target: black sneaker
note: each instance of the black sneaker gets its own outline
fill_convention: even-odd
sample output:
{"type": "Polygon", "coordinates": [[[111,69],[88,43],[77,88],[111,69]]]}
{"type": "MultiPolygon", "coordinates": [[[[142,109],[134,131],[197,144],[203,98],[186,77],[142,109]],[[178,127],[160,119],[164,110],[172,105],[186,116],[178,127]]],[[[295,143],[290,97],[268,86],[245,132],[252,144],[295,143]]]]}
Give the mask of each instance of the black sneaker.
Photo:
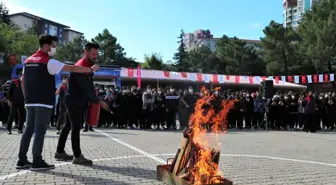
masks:
{"type": "Polygon", "coordinates": [[[8,130],[7,129],[7,134],[10,135],[12,134],[12,132],[8,130]]]}
{"type": "Polygon", "coordinates": [[[73,156],[71,155],[69,155],[66,153],[65,152],[61,153],[56,152],[54,158],[60,161],[66,161],[73,160],[73,156]]]}
{"type": "Polygon", "coordinates": [[[73,164],[82,165],[93,165],[93,161],[85,158],[82,154],[80,157],[78,157],[74,158],[72,162],[73,164]]]}
{"type": "Polygon", "coordinates": [[[33,163],[30,169],[32,171],[42,171],[52,169],[56,168],[55,167],[55,165],[50,165],[46,163],[46,162],[42,160],[40,163],[33,163]]]}
{"type": "Polygon", "coordinates": [[[88,132],[88,129],[84,129],[83,132],[88,132]]]}
{"type": "Polygon", "coordinates": [[[21,134],[24,132],[22,130],[18,130],[18,133],[21,134]]]}
{"type": "Polygon", "coordinates": [[[94,131],[94,130],[91,126],[89,129],[89,131],[95,132],[94,131]]]}
{"type": "Polygon", "coordinates": [[[17,164],[16,169],[20,170],[21,169],[29,169],[31,167],[32,163],[27,160],[25,161],[18,161],[17,164]]]}
{"type": "Polygon", "coordinates": [[[59,135],[60,133],[60,131],[57,131],[56,134],[59,135]]]}

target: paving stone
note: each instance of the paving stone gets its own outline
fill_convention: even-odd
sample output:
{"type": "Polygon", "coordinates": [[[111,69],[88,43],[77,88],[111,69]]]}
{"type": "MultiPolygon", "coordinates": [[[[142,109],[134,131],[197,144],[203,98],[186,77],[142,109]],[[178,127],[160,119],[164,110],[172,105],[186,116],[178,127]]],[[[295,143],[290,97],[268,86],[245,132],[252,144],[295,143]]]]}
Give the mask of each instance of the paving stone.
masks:
{"type": "MultiPolygon", "coordinates": [[[[156,180],[156,166],[159,162],[145,156],[143,152],[135,151],[130,145],[161,159],[165,160],[174,156],[181,142],[182,133],[178,132],[100,129],[105,133],[116,139],[109,138],[99,132],[81,133],[81,146],[84,156],[91,159],[95,159],[94,166],[83,166],[63,163],[53,170],[42,172],[33,172],[23,173],[15,169],[21,136],[15,132],[11,135],[7,135],[4,130],[0,130],[0,179],[8,175],[6,179],[0,181],[0,185],[41,184],[67,185],[74,184],[93,184],[142,185],[146,184],[155,185],[163,185],[163,183],[156,180]],[[126,146],[117,141],[125,142],[126,146]]],[[[336,150],[334,146],[336,141],[336,133],[326,132],[313,134],[297,132],[229,131],[226,135],[219,135],[222,155],[219,166],[225,177],[233,181],[235,185],[250,185],[257,184],[261,185],[294,184],[314,185],[321,184],[331,185],[336,183],[336,150]]],[[[54,129],[49,129],[45,137],[43,157],[49,163],[58,164],[62,162],[53,159],[57,144],[58,136],[54,129]]],[[[65,148],[67,153],[72,154],[70,140],[65,148]]],[[[208,135],[203,137],[215,142],[214,135],[208,135]]],[[[31,161],[31,147],[27,156],[31,161]]]]}

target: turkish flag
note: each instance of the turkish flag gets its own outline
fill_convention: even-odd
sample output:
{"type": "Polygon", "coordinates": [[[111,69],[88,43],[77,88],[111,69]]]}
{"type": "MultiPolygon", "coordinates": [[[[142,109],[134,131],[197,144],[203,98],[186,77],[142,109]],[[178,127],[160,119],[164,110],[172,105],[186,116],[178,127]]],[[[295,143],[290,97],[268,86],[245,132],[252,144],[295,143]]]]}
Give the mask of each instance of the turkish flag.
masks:
{"type": "Polygon", "coordinates": [[[307,79],[306,75],[302,75],[301,78],[301,83],[307,83],[307,79]]]}
{"type": "Polygon", "coordinates": [[[288,76],[287,78],[288,82],[292,82],[293,81],[293,77],[292,76],[288,76]]]}
{"type": "Polygon", "coordinates": [[[230,75],[226,75],[226,79],[229,80],[230,80],[231,76],[230,75]]]}
{"type": "Polygon", "coordinates": [[[313,81],[314,83],[318,83],[318,75],[313,75],[313,81]]]}
{"type": "Polygon", "coordinates": [[[197,75],[197,79],[198,81],[202,81],[203,80],[202,76],[203,75],[198,73],[197,75]]]}
{"type": "Polygon", "coordinates": [[[164,76],[168,78],[170,77],[170,73],[168,71],[164,71],[164,76]]]}
{"type": "Polygon", "coordinates": [[[324,74],[324,82],[328,82],[329,80],[329,74],[324,74]]]}
{"type": "Polygon", "coordinates": [[[240,79],[240,76],[235,76],[235,83],[239,83],[240,79]]]}
{"type": "Polygon", "coordinates": [[[218,83],[218,75],[217,74],[213,74],[213,83],[218,83]]]}
{"type": "Polygon", "coordinates": [[[185,72],[181,72],[181,76],[184,78],[187,78],[187,73],[185,72]]]}
{"type": "Polygon", "coordinates": [[[275,76],[275,80],[276,84],[278,84],[280,79],[280,77],[279,76],[275,76]]]}
{"type": "Polygon", "coordinates": [[[252,84],[253,84],[253,76],[248,76],[249,83],[252,84]]]}
{"type": "Polygon", "coordinates": [[[133,77],[134,75],[134,69],[128,68],[128,77],[133,77]]]}
{"type": "Polygon", "coordinates": [[[261,78],[263,82],[264,81],[266,80],[266,76],[262,76],[261,78]]]}

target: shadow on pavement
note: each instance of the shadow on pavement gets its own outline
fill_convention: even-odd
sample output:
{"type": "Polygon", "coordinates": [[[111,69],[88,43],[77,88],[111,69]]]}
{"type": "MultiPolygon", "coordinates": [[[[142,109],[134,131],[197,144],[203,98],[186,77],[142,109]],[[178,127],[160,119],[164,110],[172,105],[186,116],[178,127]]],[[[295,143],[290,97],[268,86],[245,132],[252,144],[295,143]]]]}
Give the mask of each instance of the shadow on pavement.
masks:
{"type": "Polygon", "coordinates": [[[125,176],[131,176],[137,178],[149,179],[156,180],[156,171],[154,170],[140,168],[134,167],[117,167],[107,166],[96,164],[92,165],[94,166],[87,166],[90,168],[97,170],[107,171],[112,173],[116,173],[125,176]]]}
{"type": "MultiPolygon", "coordinates": [[[[75,175],[70,173],[53,171],[41,171],[35,173],[41,173],[45,174],[52,175],[59,177],[72,179],[78,182],[80,182],[84,184],[98,184],[105,183],[119,185],[132,185],[130,184],[125,182],[119,181],[115,181],[111,179],[106,179],[99,177],[88,177],[81,175],[75,175]]],[[[56,177],[55,179],[57,179],[56,177]]]]}

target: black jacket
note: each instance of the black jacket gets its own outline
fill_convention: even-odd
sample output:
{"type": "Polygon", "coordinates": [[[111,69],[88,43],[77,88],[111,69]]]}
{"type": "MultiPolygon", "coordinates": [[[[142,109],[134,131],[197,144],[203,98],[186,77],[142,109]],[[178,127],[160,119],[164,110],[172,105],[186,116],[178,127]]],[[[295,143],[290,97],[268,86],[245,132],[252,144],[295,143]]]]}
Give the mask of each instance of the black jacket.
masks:
{"type": "Polygon", "coordinates": [[[165,95],[165,106],[169,111],[176,112],[178,111],[179,99],[179,97],[177,93],[173,93],[169,92],[165,95]]]}
{"type": "Polygon", "coordinates": [[[24,104],[24,98],[23,94],[20,80],[15,79],[15,80],[12,81],[9,87],[7,97],[8,95],[8,100],[14,104],[24,104]]]}
{"type": "MultiPolygon", "coordinates": [[[[70,73],[70,75],[67,86],[66,92],[64,96],[64,102],[67,107],[83,107],[88,106],[90,101],[94,103],[99,103],[100,99],[99,98],[96,94],[94,88],[93,78],[93,74],[75,73],[70,73]]],[[[86,67],[88,67],[91,65],[85,58],[81,58],[75,65],[86,67]]]]}
{"type": "Polygon", "coordinates": [[[66,92],[64,96],[64,102],[67,107],[71,106],[80,107],[84,106],[88,106],[89,102],[90,101],[94,103],[99,103],[100,99],[99,98],[95,93],[94,91],[94,87],[92,75],[75,73],[70,73],[70,75],[68,83],[66,92]]]}

